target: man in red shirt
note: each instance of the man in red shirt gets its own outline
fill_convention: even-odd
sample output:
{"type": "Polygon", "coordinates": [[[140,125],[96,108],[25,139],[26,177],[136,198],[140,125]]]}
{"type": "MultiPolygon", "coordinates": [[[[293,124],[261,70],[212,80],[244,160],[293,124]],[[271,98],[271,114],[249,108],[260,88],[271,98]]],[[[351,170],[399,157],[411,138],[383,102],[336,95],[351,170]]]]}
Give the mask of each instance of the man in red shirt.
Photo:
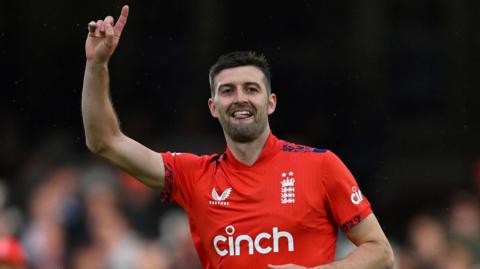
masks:
{"type": "Polygon", "coordinates": [[[222,56],[210,70],[211,97],[208,102],[211,114],[221,122],[227,145],[226,153],[202,156],[186,153],[156,153],[124,135],[121,131],[109,97],[108,61],[117,45],[128,16],[128,6],[123,6],[119,20],[114,25],[112,16],[89,24],[89,32],[86,43],[86,54],[87,60],[82,98],[82,111],[88,148],[131,174],[146,185],[163,193],[164,199],[174,201],[184,208],[188,215],[193,239],[204,268],[391,268],[393,264],[392,250],[366,199],[361,192],[354,178],[342,162],[331,151],[298,145],[278,139],[271,133],[267,116],[274,112],[277,100],[270,88],[270,71],[265,58],[249,52],[236,52],[222,56]],[[358,246],[352,253],[342,260],[334,261],[337,230],[339,226],[344,231],[350,240],[358,246]]]}

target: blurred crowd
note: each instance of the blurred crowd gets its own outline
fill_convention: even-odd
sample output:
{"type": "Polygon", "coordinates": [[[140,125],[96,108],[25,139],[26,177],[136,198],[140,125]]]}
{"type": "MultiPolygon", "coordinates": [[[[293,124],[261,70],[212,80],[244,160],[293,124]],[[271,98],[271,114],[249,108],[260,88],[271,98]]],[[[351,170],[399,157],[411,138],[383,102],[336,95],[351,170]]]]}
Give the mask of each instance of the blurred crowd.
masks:
{"type": "MultiPolygon", "coordinates": [[[[59,268],[88,269],[163,269],[188,269],[201,268],[190,237],[187,216],[173,204],[160,202],[159,194],[149,190],[127,175],[99,161],[94,161],[80,166],[58,165],[46,168],[29,168],[19,180],[26,189],[20,198],[3,182],[0,187],[0,268],[54,269],[59,268]]],[[[396,254],[396,269],[465,269],[480,268],[480,169],[476,169],[477,190],[452,193],[448,207],[442,215],[432,211],[416,215],[408,222],[404,238],[390,238],[396,254]]],[[[339,258],[348,254],[354,247],[341,235],[336,253],[339,258]]]]}
{"type": "Polygon", "coordinates": [[[1,204],[0,223],[0,262],[0,268],[54,269],[59,268],[88,269],[142,269],[201,268],[190,237],[187,217],[181,210],[169,203],[161,203],[159,194],[149,190],[129,176],[107,166],[94,164],[83,167],[59,166],[44,172],[44,176],[40,181],[29,180],[31,189],[23,207],[7,203],[14,193],[8,191],[5,184],[0,185],[0,200],[1,204]]]}

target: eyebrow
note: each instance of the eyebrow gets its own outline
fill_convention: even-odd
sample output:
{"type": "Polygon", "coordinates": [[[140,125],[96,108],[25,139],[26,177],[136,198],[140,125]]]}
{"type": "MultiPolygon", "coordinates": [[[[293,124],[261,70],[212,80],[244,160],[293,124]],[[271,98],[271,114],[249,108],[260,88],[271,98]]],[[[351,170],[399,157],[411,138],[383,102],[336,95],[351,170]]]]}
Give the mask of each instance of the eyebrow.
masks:
{"type": "Polygon", "coordinates": [[[244,83],[244,85],[249,86],[254,85],[252,86],[256,86],[260,88],[261,88],[261,85],[255,82],[246,82],[248,83],[244,83]]]}
{"type": "Polygon", "coordinates": [[[232,83],[224,83],[226,84],[222,84],[217,87],[218,89],[226,87],[232,87],[235,85],[232,83]]]}
{"type": "MultiPolygon", "coordinates": [[[[242,85],[249,86],[256,86],[260,88],[261,88],[261,85],[259,83],[253,82],[246,82],[241,84],[244,84],[242,85]]],[[[233,83],[224,83],[226,84],[219,85],[218,88],[219,89],[226,87],[233,87],[236,85],[233,83]]]]}

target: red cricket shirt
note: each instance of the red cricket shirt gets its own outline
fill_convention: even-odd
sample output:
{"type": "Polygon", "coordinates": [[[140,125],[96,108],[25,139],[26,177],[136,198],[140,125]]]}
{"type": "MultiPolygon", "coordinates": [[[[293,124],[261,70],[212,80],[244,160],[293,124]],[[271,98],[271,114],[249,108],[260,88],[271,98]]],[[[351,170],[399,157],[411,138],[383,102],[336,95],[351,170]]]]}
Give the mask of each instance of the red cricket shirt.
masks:
{"type": "Polygon", "coordinates": [[[345,231],[360,222],[371,213],[370,204],[361,192],[353,176],[337,156],[330,151],[298,145],[280,140],[270,134],[258,159],[253,165],[247,166],[236,159],[228,148],[225,154],[202,156],[186,153],[162,153],[166,172],[166,188],[163,194],[165,199],[174,201],[184,208],[188,215],[192,236],[199,256],[204,268],[267,268],[267,264],[284,264],[291,263],[307,266],[313,266],[331,262],[334,259],[338,227],[345,231]]]}

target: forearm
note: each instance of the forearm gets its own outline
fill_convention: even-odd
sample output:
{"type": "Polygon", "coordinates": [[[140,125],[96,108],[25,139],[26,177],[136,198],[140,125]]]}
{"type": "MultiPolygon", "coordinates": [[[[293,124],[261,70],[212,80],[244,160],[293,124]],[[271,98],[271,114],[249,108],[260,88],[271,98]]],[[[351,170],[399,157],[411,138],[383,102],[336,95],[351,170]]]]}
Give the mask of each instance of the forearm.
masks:
{"type": "Polygon", "coordinates": [[[103,151],[108,146],[108,142],[121,134],[118,120],[115,114],[109,95],[109,80],[108,67],[106,63],[92,63],[87,61],[84,78],[82,94],[82,114],[87,146],[92,152],[99,153],[103,151]]]}
{"type": "Polygon", "coordinates": [[[320,266],[314,268],[316,269],[375,269],[382,269],[393,268],[393,254],[390,246],[387,242],[383,243],[375,242],[366,242],[358,247],[351,253],[343,259],[334,262],[330,264],[320,266]]]}

